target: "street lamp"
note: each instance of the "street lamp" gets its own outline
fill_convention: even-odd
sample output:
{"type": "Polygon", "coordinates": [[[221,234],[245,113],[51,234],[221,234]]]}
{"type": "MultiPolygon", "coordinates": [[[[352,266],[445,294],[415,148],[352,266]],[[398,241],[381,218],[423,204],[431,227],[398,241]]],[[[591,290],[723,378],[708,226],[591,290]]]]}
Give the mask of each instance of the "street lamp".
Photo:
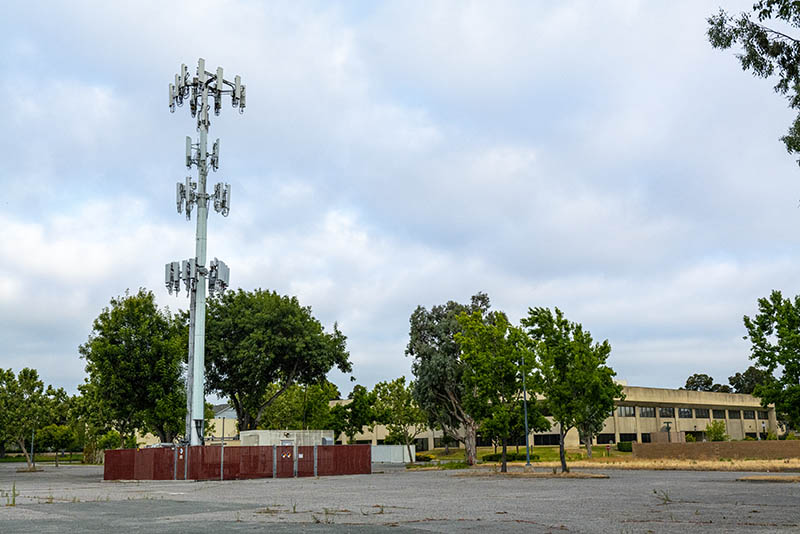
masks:
{"type": "Polygon", "coordinates": [[[523,387],[524,424],[526,447],[526,461],[525,468],[529,470],[531,466],[530,461],[529,431],[528,426],[527,401],[526,378],[525,356],[523,351],[522,355],[523,387]]]}

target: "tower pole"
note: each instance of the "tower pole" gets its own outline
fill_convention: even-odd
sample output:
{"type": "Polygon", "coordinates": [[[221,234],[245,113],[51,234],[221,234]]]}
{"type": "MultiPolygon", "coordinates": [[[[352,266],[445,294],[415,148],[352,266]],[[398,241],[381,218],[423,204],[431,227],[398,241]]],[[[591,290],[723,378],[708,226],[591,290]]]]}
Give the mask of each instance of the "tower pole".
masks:
{"type": "Polygon", "coordinates": [[[170,110],[174,112],[176,106],[182,106],[188,99],[193,117],[197,117],[198,142],[194,145],[190,137],[186,138],[185,163],[188,169],[195,164],[198,169],[198,182],[194,182],[187,176],[185,183],[177,183],[177,209],[180,214],[184,208],[188,220],[195,205],[197,210],[195,249],[195,257],[181,262],[171,262],[166,264],[165,283],[170,293],[178,292],[182,280],[190,297],[188,359],[186,386],[186,441],[191,445],[202,445],[205,401],[205,342],[206,294],[225,291],[229,281],[229,270],[225,263],[214,258],[206,268],[207,252],[207,224],[209,204],[212,199],[215,210],[227,217],[230,206],[230,184],[217,183],[211,196],[206,189],[209,166],[216,172],[219,164],[219,140],[215,141],[212,153],[208,151],[209,116],[211,109],[209,102],[209,91],[214,100],[214,113],[219,116],[223,95],[231,95],[233,107],[238,107],[241,114],[245,109],[246,89],[237,75],[233,82],[223,79],[223,68],[217,67],[216,74],[205,71],[205,59],[199,58],[196,77],[189,76],[186,65],[181,65],[181,72],[175,76],[175,83],[170,85],[170,110]]]}

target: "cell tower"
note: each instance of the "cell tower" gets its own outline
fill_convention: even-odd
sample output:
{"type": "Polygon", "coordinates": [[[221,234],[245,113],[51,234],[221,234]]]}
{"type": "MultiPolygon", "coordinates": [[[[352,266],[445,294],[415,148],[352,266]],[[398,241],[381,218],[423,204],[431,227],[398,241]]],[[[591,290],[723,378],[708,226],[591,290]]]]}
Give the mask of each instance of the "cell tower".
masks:
{"type": "Polygon", "coordinates": [[[206,269],[207,222],[209,201],[213,200],[213,208],[224,216],[228,216],[230,204],[230,185],[225,183],[215,184],[213,195],[206,193],[206,180],[209,166],[216,173],[219,163],[220,139],[214,141],[211,153],[207,151],[207,139],[209,126],[209,97],[213,98],[215,115],[219,116],[222,106],[223,95],[231,95],[233,107],[238,107],[240,114],[244,111],[246,104],[246,89],[238,75],[231,82],[223,78],[223,69],[218,67],[215,73],[205,71],[205,59],[199,58],[195,77],[191,77],[185,64],[181,65],[180,73],[176,74],[174,82],[169,84],[169,107],[171,112],[188,101],[192,117],[197,117],[198,143],[193,143],[191,137],[186,136],[185,153],[185,164],[188,170],[194,164],[198,170],[198,181],[194,183],[189,175],[184,182],[178,182],[176,187],[177,213],[185,212],[187,220],[191,220],[191,213],[196,205],[196,253],[194,258],[166,264],[165,283],[170,294],[179,292],[182,280],[190,300],[190,323],[188,355],[186,439],[192,445],[201,445],[203,441],[204,399],[204,352],[205,330],[206,280],[209,294],[225,291],[229,282],[229,269],[225,263],[215,258],[206,269]]]}

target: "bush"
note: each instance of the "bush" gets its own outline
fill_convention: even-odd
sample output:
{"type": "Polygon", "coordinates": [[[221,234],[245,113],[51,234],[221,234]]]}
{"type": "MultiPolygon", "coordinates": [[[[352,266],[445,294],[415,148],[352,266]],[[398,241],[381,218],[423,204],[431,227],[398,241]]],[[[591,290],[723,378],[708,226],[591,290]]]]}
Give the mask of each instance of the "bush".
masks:
{"type": "MultiPolygon", "coordinates": [[[[526,455],[524,452],[520,453],[511,452],[507,452],[506,457],[507,461],[526,461],[526,455]]],[[[502,453],[492,453],[481,456],[482,461],[487,462],[500,462],[502,459],[502,453]]],[[[537,455],[531,453],[530,458],[531,461],[537,461],[541,458],[537,455]]]]}
{"type": "Polygon", "coordinates": [[[686,442],[688,443],[692,443],[697,441],[696,437],[692,434],[686,434],[685,439],[686,442]]]}
{"type": "Polygon", "coordinates": [[[782,436],[781,435],[781,439],[788,440],[796,440],[800,439],[793,431],[788,431],[787,433],[782,436]]]}
{"type": "Polygon", "coordinates": [[[433,456],[418,453],[416,454],[415,455],[415,461],[418,462],[428,462],[434,460],[433,456]]]}
{"type": "Polygon", "coordinates": [[[725,422],[721,420],[717,420],[708,424],[705,431],[707,437],[709,441],[727,441],[730,437],[724,432],[726,431],[725,422]]]}
{"type": "Polygon", "coordinates": [[[632,442],[618,442],[617,445],[617,450],[621,452],[632,452],[632,442]]]}

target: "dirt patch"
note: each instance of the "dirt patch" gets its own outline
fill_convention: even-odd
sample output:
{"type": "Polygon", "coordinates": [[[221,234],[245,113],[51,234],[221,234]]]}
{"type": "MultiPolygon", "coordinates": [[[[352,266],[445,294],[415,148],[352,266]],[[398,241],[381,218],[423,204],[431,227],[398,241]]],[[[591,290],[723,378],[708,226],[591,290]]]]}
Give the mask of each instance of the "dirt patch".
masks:
{"type": "Polygon", "coordinates": [[[771,483],[793,483],[800,482],[800,475],[756,475],[752,476],[747,476],[736,479],[737,481],[771,483]]]}
{"type": "Polygon", "coordinates": [[[509,472],[505,473],[481,470],[467,470],[469,471],[460,472],[452,476],[463,477],[485,477],[508,478],[543,478],[556,479],[560,478],[579,479],[608,479],[609,475],[573,471],[565,473],[539,472],[509,472]]]}

